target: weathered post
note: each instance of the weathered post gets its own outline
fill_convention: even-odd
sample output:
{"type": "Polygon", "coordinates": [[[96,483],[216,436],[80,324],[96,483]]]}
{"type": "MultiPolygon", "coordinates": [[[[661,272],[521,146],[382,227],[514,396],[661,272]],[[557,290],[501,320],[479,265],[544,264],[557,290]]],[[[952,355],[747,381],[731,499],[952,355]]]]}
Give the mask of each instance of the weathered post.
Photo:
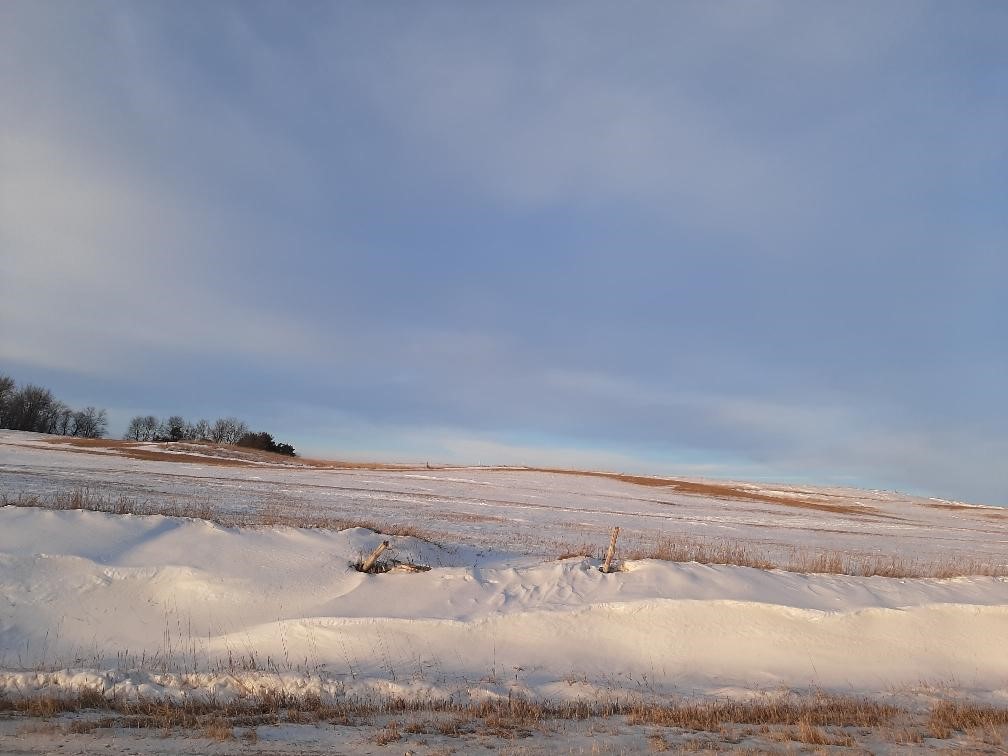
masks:
{"type": "Polygon", "coordinates": [[[361,571],[367,573],[372,569],[380,556],[389,545],[389,541],[384,541],[376,548],[373,551],[364,562],[361,568],[361,571]]]}
{"type": "Polygon", "coordinates": [[[620,530],[621,529],[617,526],[613,528],[610,542],[604,563],[601,569],[602,573],[609,573],[611,568],[611,564],[614,556],[616,543],[620,530]]]}

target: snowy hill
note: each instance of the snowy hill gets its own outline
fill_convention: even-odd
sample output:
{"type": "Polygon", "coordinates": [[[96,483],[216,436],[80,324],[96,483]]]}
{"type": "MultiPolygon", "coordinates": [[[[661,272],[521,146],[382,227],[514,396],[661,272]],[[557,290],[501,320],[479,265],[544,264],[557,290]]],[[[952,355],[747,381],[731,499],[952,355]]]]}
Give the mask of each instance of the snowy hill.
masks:
{"type": "Polygon", "coordinates": [[[333,700],[372,696],[413,699],[598,701],[630,696],[747,698],[774,690],[815,690],[880,697],[919,696],[943,689],[993,704],[1008,704],[1008,585],[1005,511],[879,492],[641,479],[624,476],[507,469],[359,469],[240,460],[224,463],[129,456],[135,445],[76,446],[66,440],[5,432],[0,435],[0,482],[7,505],[0,512],[0,691],[9,699],[92,687],[127,700],[205,696],[222,703],[263,688],[333,700]],[[720,536],[768,560],[845,551],[894,560],[909,572],[961,565],[959,577],[891,577],[645,559],[655,540],[720,536]],[[616,524],[622,527],[617,573],[600,573],[598,555],[561,558],[565,543],[602,547],[616,524]],[[391,541],[387,556],[431,570],[361,574],[350,566],[384,540],[391,541]],[[108,511],[200,511],[200,518],[68,509],[77,500],[108,511]],[[292,527],[285,523],[324,524],[342,519],[377,522],[387,534],[362,527],[292,527]]]}

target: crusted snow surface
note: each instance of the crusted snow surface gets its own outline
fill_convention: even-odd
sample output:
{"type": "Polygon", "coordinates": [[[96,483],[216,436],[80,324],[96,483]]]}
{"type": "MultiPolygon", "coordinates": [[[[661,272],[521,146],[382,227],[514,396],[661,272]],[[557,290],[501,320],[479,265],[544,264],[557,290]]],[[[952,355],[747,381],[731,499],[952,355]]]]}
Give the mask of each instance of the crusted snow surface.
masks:
{"type": "Polygon", "coordinates": [[[174,447],[154,444],[140,445],[140,451],[155,452],[161,458],[141,459],[124,456],[121,449],[96,447],[78,448],[67,439],[0,430],[0,490],[9,495],[40,495],[84,489],[97,496],[125,497],[158,505],[194,503],[220,513],[253,513],[264,510],[294,516],[366,520],[389,525],[417,525],[434,532],[441,543],[458,541],[478,548],[475,561],[497,560],[502,552],[547,556],[557,554],[565,544],[606,545],[611,526],[621,526],[620,550],[651,545],[662,536],[722,538],[748,543],[769,556],[784,557],[793,549],[834,550],[857,555],[890,555],[913,560],[974,560],[1008,564],[1008,509],[958,504],[891,492],[826,487],[734,484],[740,495],[732,498],[662,485],[642,485],[610,477],[495,468],[412,469],[326,469],[289,461],[276,464],[245,463],[228,466],[190,449],[183,455],[174,447]]]}
{"type": "Polygon", "coordinates": [[[603,575],[592,560],[578,558],[542,563],[521,556],[513,565],[473,566],[467,548],[444,549],[413,538],[391,538],[393,553],[438,566],[424,573],[362,574],[349,565],[385,538],[369,530],[233,529],[194,519],[7,507],[0,509],[0,687],[9,693],[88,686],[128,696],[181,696],[209,690],[222,700],[260,686],[337,696],[358,690],[392,695],[581,697],[645,688],[656,693],[709,693],[810,686],[843,691],[882,692],[930,681],[951,681],[994,700],[1004,698],[1008,669],[1008,578],[977,577],[946,580],[814,575],[645,560],[627,563],[625,571],[603,575]]]}

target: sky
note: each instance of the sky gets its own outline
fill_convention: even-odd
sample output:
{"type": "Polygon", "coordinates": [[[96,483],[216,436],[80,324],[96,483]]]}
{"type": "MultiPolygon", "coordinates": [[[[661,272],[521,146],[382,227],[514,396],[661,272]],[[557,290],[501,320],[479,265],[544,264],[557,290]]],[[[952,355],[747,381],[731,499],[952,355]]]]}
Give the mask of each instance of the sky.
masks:
{"type": "Polygon", "coordinates": [[[984,2],[387,2],[211,3],[6,0],[0,4],[0,373],[48,387],[67,404],[106,406],[116,436],[134,414],[236,415],[315,456],[464,463],[551,465],[721,478],[861,486],[1008,505],[1008,91],[1008,4],[984,2]]]}

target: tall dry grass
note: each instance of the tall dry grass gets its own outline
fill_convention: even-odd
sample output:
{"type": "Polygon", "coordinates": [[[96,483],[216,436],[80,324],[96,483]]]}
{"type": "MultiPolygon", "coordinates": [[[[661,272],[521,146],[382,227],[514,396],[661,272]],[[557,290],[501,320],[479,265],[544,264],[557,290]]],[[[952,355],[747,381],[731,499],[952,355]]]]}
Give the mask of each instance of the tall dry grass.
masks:
{"type": "Polygon", "coordinates": [[[95,688],[71,688],[56,694],[11,696],[0,692],[0,711],[47,717],[62,713],[90,710],[127,717],[138,727],[204,726],[212,722],[237,722],[239,727],[290,721],[291,714],[299,721],[339,720],[348,722],[388,715],[450,714],[467,722],[476,720],[509,721],[524,728],[539,729],[549,720],[582,720],[600,717],[626,716],[628,723],[713,732],[726,723],[792,725],[875,727],[889,722],[901,710],[868,698],[815,692],[804,695],[789,693],[747,701],[724,700],[648,702],[635,698],[586,699],[555,701],[548,699],[534,700],[519,696],[466,702],[450,698],[426,697],[415,698],[343,695],[326,700],[314,692],[296,693],[281,689],[264,688],[227,701],[218,700],[212,695],[205,697],[130,699],[95,688]]]}
{"type": "Polygon", "coordinates": [[[207,500],[194,499],[150,501],[124,495],[111,495],[85,488],[67,491],[59,491],[41,495],[0,493],[0,506],[32,507],[63,511],[80,510],[119,515],[156,515],[204,520],[226,527],[249,528],[287,527],[338,530],[360,527],[390,536],[411,537],[434,544],[445,535],[407,524],[381,523],[364,518],[343,518],[298,511],[277,501],[262,502],[254,511],[222,511],[207,500]]]}
{"type": "Polygon", "coordinates": [[[790,572],[810,574],[836,574],[867,577],[876,576],[894,578],[933,578],[944,579],[967,576],[982,576],[1001,577],[1008,576],[1008,564],[958,558],[940,559],[911,558],[897,555],[863,554],[844,552],[837,550],[815,550],[808,548],[792,547],[782,556],[775,556],[761,550],[755,544],[727,539],[703,539],[679,537],[661,537],[653,546],[631,550],[622,557],[627,560],[653,559],[676,562],[696,562],[701,564],[742,566],[765,570],[777,569],[790,572]]]}
{"type": "MultiPolygon", "coordinates": [[[[899,745],[919,743],[928,737],[946,741],[968,733],[989,744],[1001,744],[1008,724],[1008,709],[967,702],[939,702],[928,711],[902,708],[866,697],[819,692],[774,694],[743,701],[727,699],[653,701],[626,698],[566,701],[532,700],[517,696],[475,702],[446,698],[391,698],[343,695],[325,700],[316,693],[298,693],[264,688],[229,701],[191,697],[179,700],[141,698],[133,701],[95,689],[68,690],[59,695],[0,696],[0,712],[47,718],[70,712],[92,712],[92,716],[71,720],[66,732],[91,732],[100,728],[151,728],[162,731],[180,728],[217,740],[232,740],[236,729],[283,724],[337,724],[342,726],[379,727],[369,739],[382,746],[416,735],[433,734],[456,738],[464,737],[512,739],[556,732],[558,721],[624,718],[626,725],[669,728],[667,735],[681,739],[685,733],[713,733],[702,742],[717,746],[757,735],[769,743],[796,742],[819,746],[854,747],[860,738],[873,738],[899,745]]],[[[665,734],[652,733],[649,740],[653,750],[664,750],[673,745],[665,734]]],[[[700,741],[682,740],[683,747],[700,741]]]]}
{"type": "Polygon", "coordinates": [[[817,692],[804,696],[792,694],[742,701],[725,699],[685,702],[669,705],[644,705],[631,709],[628,715],[629,723],[697,730],[716,731],[725,723],[740,723],[758,725],[784,725],[814,727],[824,726],[845,727],[878,727],[891,721],[899,711],[896,707],[867,698],[817,692]]]}
{"type": "Polygon", "coordinates": [[[932,738],[948,739],[953,732],[967,732],[979,730],[988,733],[995,734],[1000,743],[1000,730],[1008,726],[1008,709],[970,702],[956,701],[943,701],[936,704],[931,710],[928,721],[928,729],[932,738]]]}

